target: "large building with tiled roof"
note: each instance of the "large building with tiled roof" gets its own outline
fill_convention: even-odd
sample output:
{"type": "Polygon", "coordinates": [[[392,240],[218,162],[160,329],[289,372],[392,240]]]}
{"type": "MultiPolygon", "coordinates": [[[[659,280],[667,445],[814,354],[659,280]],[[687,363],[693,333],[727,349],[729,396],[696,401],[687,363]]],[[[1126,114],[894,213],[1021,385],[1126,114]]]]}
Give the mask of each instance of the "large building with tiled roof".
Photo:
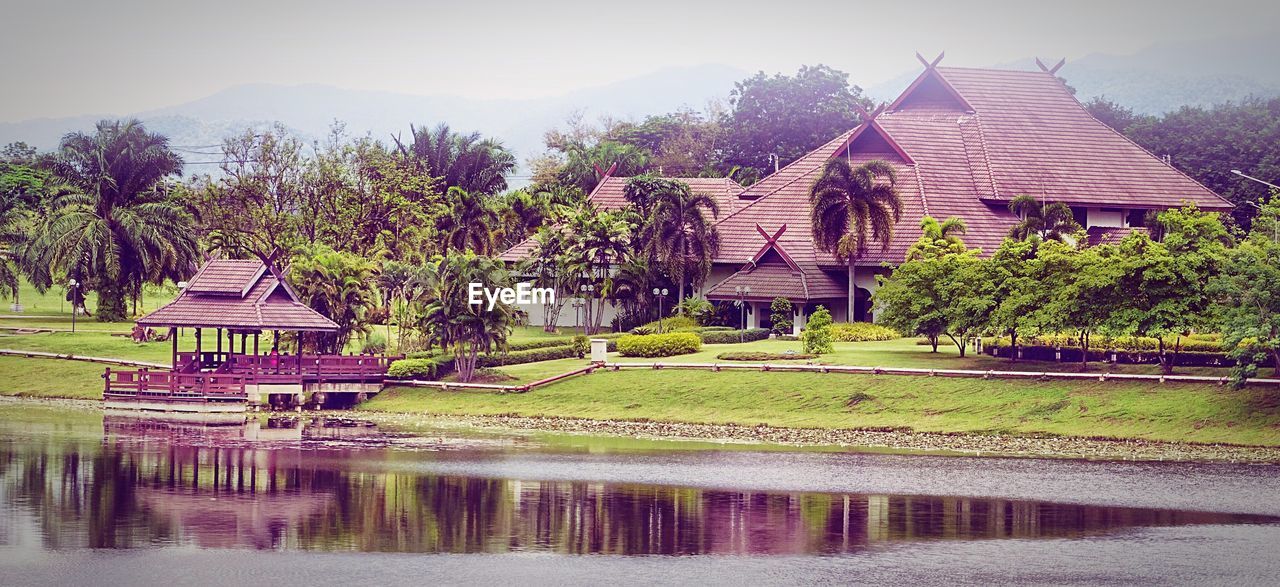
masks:
{"type": "Polygon", "coordinates": [[[722,242],[703,293],[711,300],[742,300],[748,302],[748,325],[764,325],[770,299],[786,296],[808,313],[819,304],[829,307],[837,320],[869,320],[869,299],[876,286],[875,275],[902,261],[908,248],[919,236],[922,216],[963,218],[968,229],[963,238],[967,246],[993,252],[1018,220],[1008,209],[1009,201],[1022,194],[1069,205],[1080,223],[1090,230],[1090,242],[1140,227],[1145,212],[1193,203],[1203,209],[1225,211],[1232,207],[1227,201],[1091,116],[1051,68],[1029,71],[941,67],[923,60],[926,69],[894,102],[864,117],[864,122],[737,194],[737,203],[715,223],[722,242]],[[886,249],[876,244],[850,264],[817,247],[811,236],[809,193],[827,160],[841,156],[854,164],[883,159],[895,168],[903,212],[886,249]]]}

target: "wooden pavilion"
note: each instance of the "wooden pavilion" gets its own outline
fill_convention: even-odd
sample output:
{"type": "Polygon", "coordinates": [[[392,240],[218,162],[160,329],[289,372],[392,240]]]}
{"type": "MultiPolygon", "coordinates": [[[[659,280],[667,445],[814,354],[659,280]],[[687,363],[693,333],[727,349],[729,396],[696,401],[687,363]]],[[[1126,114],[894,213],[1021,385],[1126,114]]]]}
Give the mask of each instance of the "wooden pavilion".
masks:
{"type": "Polygon", "coordinates": [[[248,406],[271,402],[300,405],[310,393],[318,404],[326,393],[375,393],[380,390],[390,358],[384,356],[305,354],[300,349],[292,354],[280,352],[281,333],[296,333],[300,342],[307,333],[334,332],[339,326],[304,304],[269,259],[261,260],[214,259],[203,265],[174,301],[137,320],[143,328],[167,328],[172,346],[170,369],[106,370],[104,397],[112,407],[190,411],[242,411],[248,406]],[[193,348],[183,351],[180,347],[184,332],[194,333],[193,348]],[[205,330],[215,330],[213,349],[204,348],[205,330]],[[260,336],[269,330],[273,335],[270,349],[262,349],[260,336]]]}

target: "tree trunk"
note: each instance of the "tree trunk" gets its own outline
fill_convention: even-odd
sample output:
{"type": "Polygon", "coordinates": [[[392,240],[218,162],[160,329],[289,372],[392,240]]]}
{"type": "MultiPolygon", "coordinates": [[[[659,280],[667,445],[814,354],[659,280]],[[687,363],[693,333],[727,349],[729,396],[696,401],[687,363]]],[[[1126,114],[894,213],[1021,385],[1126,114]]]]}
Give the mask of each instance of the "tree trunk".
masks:
{"type": "Polygon", "coordinates": [[[1081,331],[1080,337],[1081,349],[1082,353],[1081,360],[1082,369],[1087,369],[1088,355],[1089,343],[1087,331],[1081,331]]]}
{"type": "Polygon", "coordinates": [[[962,335],[958,340],[955,335],[947,334],[948,338],[950,338],[959,351],[959,355],[962,359],[965,357],[967,345],[967,339],[962,335]]]}
{"type": "Polygon", "coordinates": [[[938,353],[939,337],[936,335],[927,335],[927,338],[931,346],[931,353],[938,353]]]}
{"type": "Polygon", "coordinates": [[[1011,329],[1009,332],[1011,341],[1010,350],[1010,356],[1011,362],[1016,362],[1018,357],[1017,346],[1017,334],[1016,329],[1011,329]]]}
{"type": "Polygon", "coordinates": [[[98,289],[97,320],[103,322],[117,322],[126,320],[126,304],[124,292],[121,287],[115,284],[108,284],[98,289]]]}
{"type": "MultiPolygon", "coordinates": [[[[852,323],[856,321],[855,317],[856,307],[856,288],[855,284],[856,270],[854,257],[851,256],[849,260],[848,279],[848,295],[846,321],[852,323]]],[[[934,344],[934,352],[936,352],[936,341],[934,344]]]]}

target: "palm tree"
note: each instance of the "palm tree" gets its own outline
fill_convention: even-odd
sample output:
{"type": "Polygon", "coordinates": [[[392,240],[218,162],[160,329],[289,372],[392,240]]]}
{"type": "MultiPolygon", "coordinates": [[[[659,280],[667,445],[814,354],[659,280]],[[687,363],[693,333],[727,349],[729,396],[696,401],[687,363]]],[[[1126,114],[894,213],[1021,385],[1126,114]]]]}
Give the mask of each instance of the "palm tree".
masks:
{"type": "Polygon", "coordinates": [[[463,134],[454,133],[447,124],[442,123],[433,128],[419,128],[411,126],[412,143],[406,145],[395,138],[399,150],[402,156],[413,161],[434,177],[439,177],[446,189],[458,187],[466,191],[489,195],[497,194],[507,189],[506,176],[516,169],[516,158],[497,140],[482,138],[479,133],[463,134]]]}
{"type": "Polygon", "coordinates": [[[521,262],[518,270],[524,275],[530,276],[535,287],[552,289],[558,294],[545,302],[543,315],[544,319],[543,329],[547,332],[555,332],[559,315],[569,298],[561,293],[570,293],[576,281],[568,256],[569,239],[559,226],[541,227],[534,236],[535,248],[531,255],[521,262]]]}
{"type": "Polygon", "coordinates": [[[935,219],[926,215],[922,219],[921,226],[922,234],[919,240],[911,246],[906,255],[906,261],[937,257],[952,253],[963,253],[967,247],[959,236],[965,233],[967,228],[962,219],[954,217],[947,218],[944,222],[940,223],[935,219]]]}
{"type": "Polygon", "coordinates": [[[892,165],[876,159],[853,168],[845,159],[833,158],[827,162],[810,191],[812,231],[815,242],[824,250],[832,253],[842,260],[848,259],[848,319],[853,322],[855,315],[855,259],[866,251],[871,240],[881,242],[881,251],[888,250],[894,227],[901,214],[902,202],[896,188],[896,175],[892,165]]]}
{"type": "Polygon", "coordinates": [[[625,263],[631,250],[630,238],[632,227],[625,211],[606,212],[587,207],[569,220],[569,231],[574,237],[567,250],[567,257],[572,271],[579,276],[580,284],[594,288],[593,293],[586,294],[586,334],[593,334],[599,330],[602,321],[604,300],[610,295],[613,283],[612,269],[625,263]]]}
{"type": "Polygon", "coordinates": [[[1020,217],[1020,221],[1010,230],[1010,237],[1019,240],[1026,240],[1034,235],[1044,240],[1053,240],[1062,242],[1083,228],[1076,222],[1070,208],[1062,202],[1042,203],[1033,196],[1024,194],[1014,197],[1009,204],[1009,210],[1020,217]]]}
{"type": "Polygon", "coordinates": [[[642,233],[647,252],[677,285],[679,301],[685,299],[685,284],[691,281],[697,286],[710,273],[713,258],[719,248],[719,234],[703,212],[708,209],[714,217],[718,217],[719,207],[714,198],[704,193],[692,193],[687,184],[673,180],[640,177],[631,180],[626,189],[627,199],[644,202],[648,210],[642,233]]]}
{"type": "Polygon", "coordinates": [[[315,244],[305,249],[295,257],[291,269],[291,282],[303,302],[338,325],[338,331],[331,333],[317,333],[316,352],[327,354],[341,353],[352,335],[368,333],[367,312],[377,304],[375,268],[371,260],[349,253],[338,252],[323,244],[315,244]]]}
{"type": "Polygon", "coordinates": [[[515,307],[497,301],[492,308],[469,304],[468,283],[484,283],[491,287],[509,285],[510,277],[501,261],[467,252],[447,258],[438,258],[438,279],[434,279],[434,287],[425,294],[432,300],[426,306],[421,318],[423,325],[442,346],[451,350],[454,357],[454,365],[459,381],[470,382],[474,376],[480,354],[505,349],[511,330],[515,307]]]}
{"type": "Polygon", "coordinates": [[[50,213],[43,219],[28,252],[30,261],[82,280],[98,293],[98,320],[117,321],[125,318],[125,294],[144,282],[156,283],[184,278],[193,271],[199,255],[190,211],[168,193],[164,179],[181,171],[182,161],[168,146],[168,138],[148,132],[138,120],[99,122],[93,135],[74,132],[63,137],[55,170],[70,189],[52,198],[50,213]]]}
{"type": "Polygon", "coordinates": [[[444,247],[443,254],[448,257],[451,248],[460,251],[469,250],[484,255],[491,253],[497,243],[493,230],[499,224],[499,216],[488,204],[480,193],[467,191],[460,187],[455,186],[448,189],[438,214],[435,227],[441,238],[444,247]]]}
{"type": "Polygon", "coordinates": [[[18,198],[7,194],[0,194],[0,295],[11,298],[14,304],[19,304],[19,250],[25,240],[26,226],[28,219],[27,210],[20,203],[18,198]]]}

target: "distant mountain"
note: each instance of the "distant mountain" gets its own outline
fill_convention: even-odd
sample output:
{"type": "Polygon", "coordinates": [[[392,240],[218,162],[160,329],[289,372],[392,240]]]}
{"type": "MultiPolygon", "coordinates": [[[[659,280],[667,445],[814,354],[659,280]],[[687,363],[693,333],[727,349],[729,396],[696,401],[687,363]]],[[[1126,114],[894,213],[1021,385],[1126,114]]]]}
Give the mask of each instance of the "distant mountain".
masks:
{"type": "MultiPolygon", "coordinates": [[[[1077,90],[1077,97],[1083,102],[1099,95],[1144,114],[1161,114],[1187,105],[1207,106],[1228,101],[1238,101],[1249,96],[1266,97],[1280,95],[1280,69],[1274,65],[1275,55],[1280,54],[1280,37],[1263,37],[1220,39],[1158,45],[1131,55],[1092,54],[1069,62],[1057,73],[1077,90]]],[[[912,72],[866,90],[873,99],[887,101],[894,99],[919,73],[912,72]]],[[[996,66],[1007,69],[1036,69],[1033,57],[996,66]]],[[[1057,60],[1044,57],[1046,64],[1052,66],[1057,60]]]]}
{"type": "MultiPolygon", "coordinates": [[[[144,120],[150,129],[170,136],[172,144],[181,146],[185,160],[196,163],[218,160],[217,147],[225,137],[250,127],[257,128],[278,120],[308,142],[322,138],[336,119],[345,122],[348,132],[357,136],[367,132],[384,140],[396,133],[408,136],[410,124],[421,126],[447,122],[455,131],[476,131],[500,139],[516,153],[520,162],[541,151],[544,131],[562,124],[572,112],[582,111],[588,120],[605,115],[624,119],[671,111],[687,106],[700,110],[710,99],[727,97],[735,82],[748,76],[746,71],[718,64],[666,69],[600,87],[580,90],[553,97],[533,99],[479,100],[443,95],[425,96],[344,89],[316,84],[291,86],[256,84],[236,86],[190,102],[159,109],[127,114],[144,120]]],[[[99,120],[120,115],[95,115],[0,124],[0,144],[21,140],[42,149],[54,149],[63,133],[89,129],[99,120]]]]}

